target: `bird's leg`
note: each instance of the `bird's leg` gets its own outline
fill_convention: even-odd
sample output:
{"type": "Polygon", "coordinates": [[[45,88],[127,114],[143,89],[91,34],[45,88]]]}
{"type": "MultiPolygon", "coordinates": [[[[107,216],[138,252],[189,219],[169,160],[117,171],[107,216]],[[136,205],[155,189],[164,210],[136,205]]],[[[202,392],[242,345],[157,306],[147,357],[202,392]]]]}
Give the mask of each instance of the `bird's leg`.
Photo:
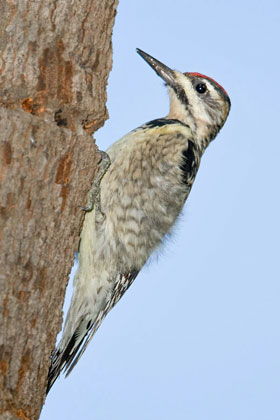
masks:
{"type": "Polygon", "coordinates": [[[93,210],[94,206],[96,211],[97,212],[104,218],[105,216],[102,211],[101,209],[100,198],[100,184],[102,179],[109,167],[111,163],[110,159],[107,153],[103,151],[99,151],[101,158],[97,174],[94,180],[91,188],[88,193],[87,203],[86,207],[82,207],[84,211],[89,212],[93,210]]]}

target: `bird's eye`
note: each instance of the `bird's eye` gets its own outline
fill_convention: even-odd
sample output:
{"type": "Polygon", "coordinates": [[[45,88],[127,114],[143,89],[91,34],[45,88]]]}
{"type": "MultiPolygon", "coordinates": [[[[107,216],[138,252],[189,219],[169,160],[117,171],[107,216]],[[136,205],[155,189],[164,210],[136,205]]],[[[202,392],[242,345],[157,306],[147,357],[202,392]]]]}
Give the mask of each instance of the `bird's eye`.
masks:
{"type": "Polygon", "coordinates": [[[198,93],[202,94],[206,92],[207,88],[205,84],[204,83],[200,83],[196,85],[196,89],[198,93]]]}

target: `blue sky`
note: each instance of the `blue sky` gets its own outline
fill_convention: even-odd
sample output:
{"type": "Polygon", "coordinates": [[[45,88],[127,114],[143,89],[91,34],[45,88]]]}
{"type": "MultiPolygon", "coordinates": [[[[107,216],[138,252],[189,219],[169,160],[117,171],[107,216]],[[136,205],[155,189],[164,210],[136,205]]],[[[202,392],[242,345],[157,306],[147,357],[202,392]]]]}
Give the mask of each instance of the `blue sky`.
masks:
{"type": "Polygon", "coordinates": [[[96,136],[97,145],[103,150],[132,129],[151,119],[164,116],[168,111],[168,96],[161,80],[135,52],[137,46],[169,66],[182,71],[197,71],[213,77],[225,88],[231,97],[232,107],[227,123],[205,154],[195,183],[171,241],[167,243],[159,258],[143,270],[127,293],[107,317],[77,366],[67,379],[60,378],[50,392],[41,416],[41,420],[132,420],[252,420],[274,420],[280,418],[280,412],[279,241],[280,234],[279,163],[280,154],[279,121],[279,71],[280,1],[229,1],[223,0],[192,2],[181,0],[169,2],[146,0],[138,1],[120,0],[113,35],[113,66],[108,85],[108,106],[110,118],[96,136]]]}

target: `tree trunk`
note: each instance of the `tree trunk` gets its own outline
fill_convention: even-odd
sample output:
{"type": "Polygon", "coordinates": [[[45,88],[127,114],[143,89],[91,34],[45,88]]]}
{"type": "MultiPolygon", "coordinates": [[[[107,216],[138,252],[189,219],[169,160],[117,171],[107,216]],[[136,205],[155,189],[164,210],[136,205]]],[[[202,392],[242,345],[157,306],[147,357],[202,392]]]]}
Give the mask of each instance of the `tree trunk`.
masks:
{"type": "Polygon", "coordinates": [[[1,0],[0,5],[0,181],[1,185],[0,206],[1,231],[0,236],[0,303],[0,419],[37,419],[45,398],[46,380],[51,352],[55,345],[56,336],[62,325],[62,308],[68,277],[78,245],[80,230],[84,215],[80,207],[86,203],[86,194],[91,185],[99,158],[96,147],[92,139],[92,133],[103,124],[107,116],[105,104],[107,79],[111,66],[111,33],[118,0],[1,0]]]}

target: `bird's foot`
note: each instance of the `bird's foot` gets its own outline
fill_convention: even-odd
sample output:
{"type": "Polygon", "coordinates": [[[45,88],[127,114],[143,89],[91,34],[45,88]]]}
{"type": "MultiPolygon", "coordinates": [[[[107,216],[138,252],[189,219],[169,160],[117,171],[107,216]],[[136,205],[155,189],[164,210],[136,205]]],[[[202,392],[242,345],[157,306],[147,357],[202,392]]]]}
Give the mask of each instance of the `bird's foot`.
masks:
{"type": "Polygon", "coordinates": [[[101,157],[97,174],[94,180],[91,188],[88,193],[87,201],[87,205],[81,208],[85,211],[88,212],[92,211],[95,206],[96,213],[97,212],[104,218],[105,216],[101,209],[100,196],[100,184],[103,177],[107,171],[111,163],[110,159],[107,153],[103,151],[99,151],[101,157]]]}

